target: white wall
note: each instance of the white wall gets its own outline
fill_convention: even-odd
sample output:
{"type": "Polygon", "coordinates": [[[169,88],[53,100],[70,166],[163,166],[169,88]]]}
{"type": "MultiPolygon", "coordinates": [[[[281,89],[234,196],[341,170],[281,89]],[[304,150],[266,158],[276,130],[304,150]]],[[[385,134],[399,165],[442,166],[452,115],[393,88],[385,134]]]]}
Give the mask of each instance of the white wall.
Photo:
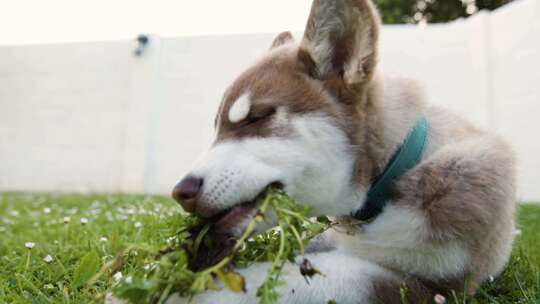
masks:
{"type": "MultiPolygon", "coordinates": [[[[251,34],[184,38],[152,38],[151,46],[141,58],[132,56],[134,41],[118,41],[45,45],[0,46],[0,190],[168,193],[179,177],[186,173],[195,159],[208,147],[213,135],[213,117],[225,88],[239,72],[266,50],[275,34],[251,34]]],[[[536,133],[540,131],[540,42],[540,3],[535,0],[521,0],[492,14],[480,14],[467,20],[444,25],[416,26],[387,26],[383,28],[381,67],[387,73],[409,75],[422,81],[432,102],[449,107],[484,127],[494,129],[512,141],[520,158],[519,194],[521,199],[540,201],[540,142],[536,133]]]]}

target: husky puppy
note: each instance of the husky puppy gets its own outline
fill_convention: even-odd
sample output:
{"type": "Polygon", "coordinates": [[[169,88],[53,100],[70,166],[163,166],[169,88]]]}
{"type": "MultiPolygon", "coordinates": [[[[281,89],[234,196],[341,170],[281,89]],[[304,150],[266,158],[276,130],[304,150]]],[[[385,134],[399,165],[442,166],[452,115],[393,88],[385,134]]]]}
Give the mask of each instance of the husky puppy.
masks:
{"type": "MultiPolygon", "coordinates": [[[[427,104],[418,85],[410,79],[384,77],[377,70],[380,18],[371,0],[315,0],[302,40],[297,43],[288,31],[279,35],[266,55],[237,78],[225,93],[215,121],[216,137],[213,146],[192,171],[178,183],[172,193],[185,210],[216,219],[216,226],[237,236],[244,229],[256,210],[255,197],[270,184],[280,184],[292,198],[312,206],[313,215],[359,218],[367,222],[347,229],[331,229],[314,242],[307,257],[325,276],[315,276],[308,285],[294,263],[285,265],[282,280],[287,283],[279,288],[280,303],[327,303],[330,299],[340,303],[401,303],[401,291],[405,290],[406,303],[431,303],[435,294],[448,295],[453,291],[473,293],[488,277],[499,275],[509,258],[513,240],[515,204],[514,153],[504,140],[472,125],[453,113],[427,104]],[[370,197],[370,191],[383,179],[383,199],[370,197]],[[394,165],[403,167],[389,179],[384,176],[394,169],[394,165]]],[[[265,277],[268,264],[262,263],[240,271],[246,277],[247,293],[237,294],[227,290],[210,291],[195,298],[195,303],[257,303],[256,289],[265,277]]],[[[184,300],[171,298],[172,303],[184,300]]]]}

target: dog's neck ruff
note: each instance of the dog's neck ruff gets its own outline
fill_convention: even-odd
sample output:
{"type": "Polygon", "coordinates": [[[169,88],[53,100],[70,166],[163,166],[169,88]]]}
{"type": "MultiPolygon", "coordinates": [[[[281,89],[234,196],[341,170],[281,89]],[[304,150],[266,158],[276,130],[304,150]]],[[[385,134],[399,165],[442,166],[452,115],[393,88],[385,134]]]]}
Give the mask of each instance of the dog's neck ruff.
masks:
{"type": "Polygon", "coordinates": [[[374,182],[368,192],[364,206],[352,216],[360,221],[369,221],[373,219],[381,213],[388,201],[392,196],[392,192],[395,180],[417,165],[421,158],[425,146],[427,135],[428,123],[426,118],[422,117],[416,124],[412,131],[408,135],[404,142],[398,149],[392,157],[381,175],[374,182]]]}

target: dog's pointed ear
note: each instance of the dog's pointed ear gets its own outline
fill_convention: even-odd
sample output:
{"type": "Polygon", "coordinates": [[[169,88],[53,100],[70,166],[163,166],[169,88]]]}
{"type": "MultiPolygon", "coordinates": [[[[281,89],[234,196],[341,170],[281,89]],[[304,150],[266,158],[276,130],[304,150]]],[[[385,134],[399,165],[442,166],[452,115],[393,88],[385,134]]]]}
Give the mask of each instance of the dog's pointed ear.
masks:
{"type": "Polygon", "coordinates": [[[280,33],[274,40],[272,44],[270,49],[271,49],[290,43],[294,42],[294,40],[293,36],[289,31],[285,31],[285,32],[280,33]]]}
{"type": "Polygon", "coordinates": [[[341,76],[347,85],[367,82],[371,79],[377,63],[378,51],[378,41],[380,18],[371,0],[314,0],[309,18],[299,52],[299,59],[312,69],[309,74],[323,80],[341,76]]]}

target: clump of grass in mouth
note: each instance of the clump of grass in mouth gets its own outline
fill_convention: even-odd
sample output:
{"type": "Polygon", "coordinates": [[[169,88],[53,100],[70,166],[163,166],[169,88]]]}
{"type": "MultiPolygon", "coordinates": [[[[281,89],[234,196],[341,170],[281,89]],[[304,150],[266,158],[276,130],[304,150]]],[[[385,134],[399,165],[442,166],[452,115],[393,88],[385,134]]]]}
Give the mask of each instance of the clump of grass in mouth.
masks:
{"type": "MultiPolygon", "coordinates": [[[[271,188],[266,190],[257,213],[251,221],[242,236],[234,240],[213,233],[212,226],[193,216],[179,215],[176,223],[171,226],[175,229],[168,241],[169,245],[164,248],[153,248],[149,246],[134,244],[129,246],[105,266],[86,284],[90,286],[106,273],[112,275],[126,263],[134,263],[133,271],[120,279],[113,289],[114,295],[134,303],[164,303],[171,294],[178,293],[186,298],[205,291],[218,289],[218,282],[235,292],[245,292],[245,278],[235,271],[235,267],[246,267],[255,262],[271,262],[266,278],[257,291],[257,296],[262,304],[276,303],[279,297],[277,287],[281,284],[280,277],[283,265],[288,261],[293,262],[298,254],[303,255],[305,246],[310,239],[326,230],[329,226],[329,220],[325,217],[314,220],[309,218],[309,208],[298,204],[280,190],[271,188]],[[277,221],[278,226],[254,237],[256,226],[266,220],[271,212],[277,221]],[[133,257],[133,252],[137,252],[137,256],[133,257]]],[[[299,265],[299,271],[304,275],[310,277],[319,273],[309,261],[305,260],[299,265]]]]}

